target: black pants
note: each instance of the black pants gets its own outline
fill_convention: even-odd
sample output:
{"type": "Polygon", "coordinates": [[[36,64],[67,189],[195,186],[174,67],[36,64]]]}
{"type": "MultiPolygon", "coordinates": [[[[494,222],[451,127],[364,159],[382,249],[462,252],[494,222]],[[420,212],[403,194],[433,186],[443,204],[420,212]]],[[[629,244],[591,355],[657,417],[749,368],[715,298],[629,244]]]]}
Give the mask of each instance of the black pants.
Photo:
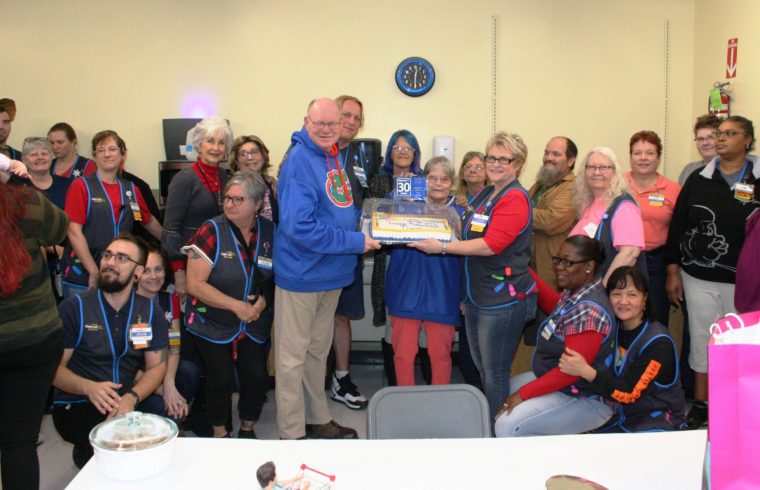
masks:
{"type": "Polygon", "coordinates": [[[73,444],[82,454],[86,454],[92,456],[93,450],[89,442],[89,433],[95,426],[106,419],[106,415],[99,412],[92,403],[88,402],[74,403],[63,405],[56,405],[53,414],[53,421],[56,429],[63,440],[73,444]]]}
{"type": "Polygon", "coordinates": [[[240,385],[238,408],[240,420],[255,421],[259,419],[268,387],[267,362],[265,344],[259,344],[245,337],[237,342],[237,362],[232,359],[232,344],[216,344],[197,337],[196,344],[205,368],[206,377],[205,390],[207,406],[212,425],[217,426],[224,426],[227,421],[231,405],[231,398],[234,388],[234,369],[237,368],[240,385]]]}
{"type": "Polygon", "coordinates": [[[36,446],[49,389],[63,350],[63,335],[60,329],[39,343],[9,352],[3,352],[0,356],[0,457],[2,464],[2,489],[39,489],[39,464],[36,446]]]}

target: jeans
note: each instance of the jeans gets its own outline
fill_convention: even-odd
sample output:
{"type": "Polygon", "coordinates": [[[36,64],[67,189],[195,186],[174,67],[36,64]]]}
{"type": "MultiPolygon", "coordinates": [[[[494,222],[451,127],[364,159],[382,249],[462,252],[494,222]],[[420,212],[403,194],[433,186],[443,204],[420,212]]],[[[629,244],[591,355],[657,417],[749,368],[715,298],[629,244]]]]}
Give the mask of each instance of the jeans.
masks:
{"type": "Polygon", "coordinates": [[[63,352],[63,334],[60,328],[41,342],[11,351],[4,351],[0,357],[0,459],[2,466],[2,489],[37,489],[39,485],[39,465],[36,444],[51,382],[63,352]]]}
{"type": "Polygon", "coordinates": [[[467,334],[473,361],[480,374],[484,392],[489,404],[490,413],[492,418],[510,393],[510,371],[513,358],[519,344],[522,332],[526,322],[535,316],[537,295],[531,295],[504,308],[492,309],[481,309],[467,303],[465,313],[467,334]]]}
{"type": "Polygon", "coordinates": [[[62,287],[63,289],[63,297],[64,299],[83,294],[83,293],[87,291],[87,286],[82,286],[72,285],[64,283],[62,287]]]}
{"type": "MultiPolygon", "coordinates": [[[[186,360],[180,360],[175,377],[175,386],[182,397],[190,404],[198,390],[201,378],[201,370],[200,366],[192,361],[186,360]]],[[[158,394],[154,393],[141,403],[141,410],[145,412],[169,418],[163,396],[158,394]]],[[[180,426],[181,420],[173,418],[171,419],[180,426]]]]}
{"type": "MultiPolygon", "coordinates": [[[[526,400],[516,406],[510,414],[504,413],[495,422],[495,437],[512,437],[542,435],[560,435],[584,433],[602,426],[613,416],[613,409],[599,397],[587,398],[570,396],[558,391],[526,400]]],[[[512,378],[513,391],[517,391],[522,386],[536,379],[535,373],[527,372],[512,378]]]]}

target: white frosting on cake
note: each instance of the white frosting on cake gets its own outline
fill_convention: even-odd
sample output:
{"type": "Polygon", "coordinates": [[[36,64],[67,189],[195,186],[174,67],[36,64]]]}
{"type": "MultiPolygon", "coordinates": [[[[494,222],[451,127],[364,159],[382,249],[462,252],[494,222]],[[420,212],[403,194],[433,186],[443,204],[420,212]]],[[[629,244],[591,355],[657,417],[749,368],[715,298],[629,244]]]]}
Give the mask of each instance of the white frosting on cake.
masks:
{"type": "Polygon", "coordinates": [[[449,223],[446,218],[431,216],[391,214],[379,212],[374,212],[372,216],[370,231],[371,237],[378,240],[409,241],[415,241],[429,238],[433,238],[447,242],[451,240],[452,231],[449,223]]]}

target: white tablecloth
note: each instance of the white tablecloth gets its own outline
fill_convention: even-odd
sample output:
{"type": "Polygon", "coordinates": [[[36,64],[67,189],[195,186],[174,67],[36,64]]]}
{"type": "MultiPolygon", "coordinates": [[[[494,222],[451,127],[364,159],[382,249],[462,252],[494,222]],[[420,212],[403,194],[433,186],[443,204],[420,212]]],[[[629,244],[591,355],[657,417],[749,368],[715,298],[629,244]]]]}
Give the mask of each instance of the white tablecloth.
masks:
{"type": "Polygon", "coordinates": [[[117,489],[138,488],[142,490],[195,489],[258,489],[255,473],[259,465],[270,460],[275,461],[279,480],[297,476],[301,463],[336,476],[335,489],[432,489],[453,488],[544,489],[547,478],[559,474],[582,476],[615,490],[632,489],[681,489],[700,490],[707,432],[703,430],[671,433],[620,434],[537,437],[505,439],[307,441],[260,441],[250,440],[186,438],[177,440],[172,467],[155,477],[137,482],[110,481],[100,476],[94,457],[70,484],[69,489],[117,489]]]}

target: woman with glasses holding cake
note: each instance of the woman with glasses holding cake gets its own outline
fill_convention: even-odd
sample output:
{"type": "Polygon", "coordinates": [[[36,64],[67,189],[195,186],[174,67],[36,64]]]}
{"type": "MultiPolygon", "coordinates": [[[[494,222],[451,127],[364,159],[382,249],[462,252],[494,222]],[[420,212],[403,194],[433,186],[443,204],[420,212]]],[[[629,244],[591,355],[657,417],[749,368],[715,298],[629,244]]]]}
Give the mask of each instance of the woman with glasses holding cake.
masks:
{"type": "MultiPolygon", "coordinates": [[[[431,366],[432,384],[448,384],[451,380],[451,348],[454,340],[455,328],[459,323],[460,277],[460,262],[457,256],[430,255],[405,247],[396,247],[391,250],[385,285],[385,300],[390,316],[396,378],[399,386],[415,385],[414,364],[421,329],[424,325],[431,366]]],[[[453,164],[445,157],[439,155],[426,163],[423,174],[427,181],[427,203],[433,207],[454,206],[458,217],[462,210],[454,202],[451,192],[455,176],[453,164]]]]}
{"type": "Polygon", "coordinates": [[[520,136],[513,133],[499,132],[487,142],[485,154],[486,173],[491,184],[483,188],[470,204],[472,209],[464,214],[462,222],[462,240],[448,243],[433,239],[428,239],[409,245],[430,254],[454,254],[464,256],[464,297],[466,328],[472,357],[479,372],[492,417],[496,414],[499,407],[510,392],[510,369],[525,323],[534,317],[536,305],[535,284],[528,271],[532,230],[532,214],[530,197],[517,179],[527,159],[528,148],[520,136]]]}

